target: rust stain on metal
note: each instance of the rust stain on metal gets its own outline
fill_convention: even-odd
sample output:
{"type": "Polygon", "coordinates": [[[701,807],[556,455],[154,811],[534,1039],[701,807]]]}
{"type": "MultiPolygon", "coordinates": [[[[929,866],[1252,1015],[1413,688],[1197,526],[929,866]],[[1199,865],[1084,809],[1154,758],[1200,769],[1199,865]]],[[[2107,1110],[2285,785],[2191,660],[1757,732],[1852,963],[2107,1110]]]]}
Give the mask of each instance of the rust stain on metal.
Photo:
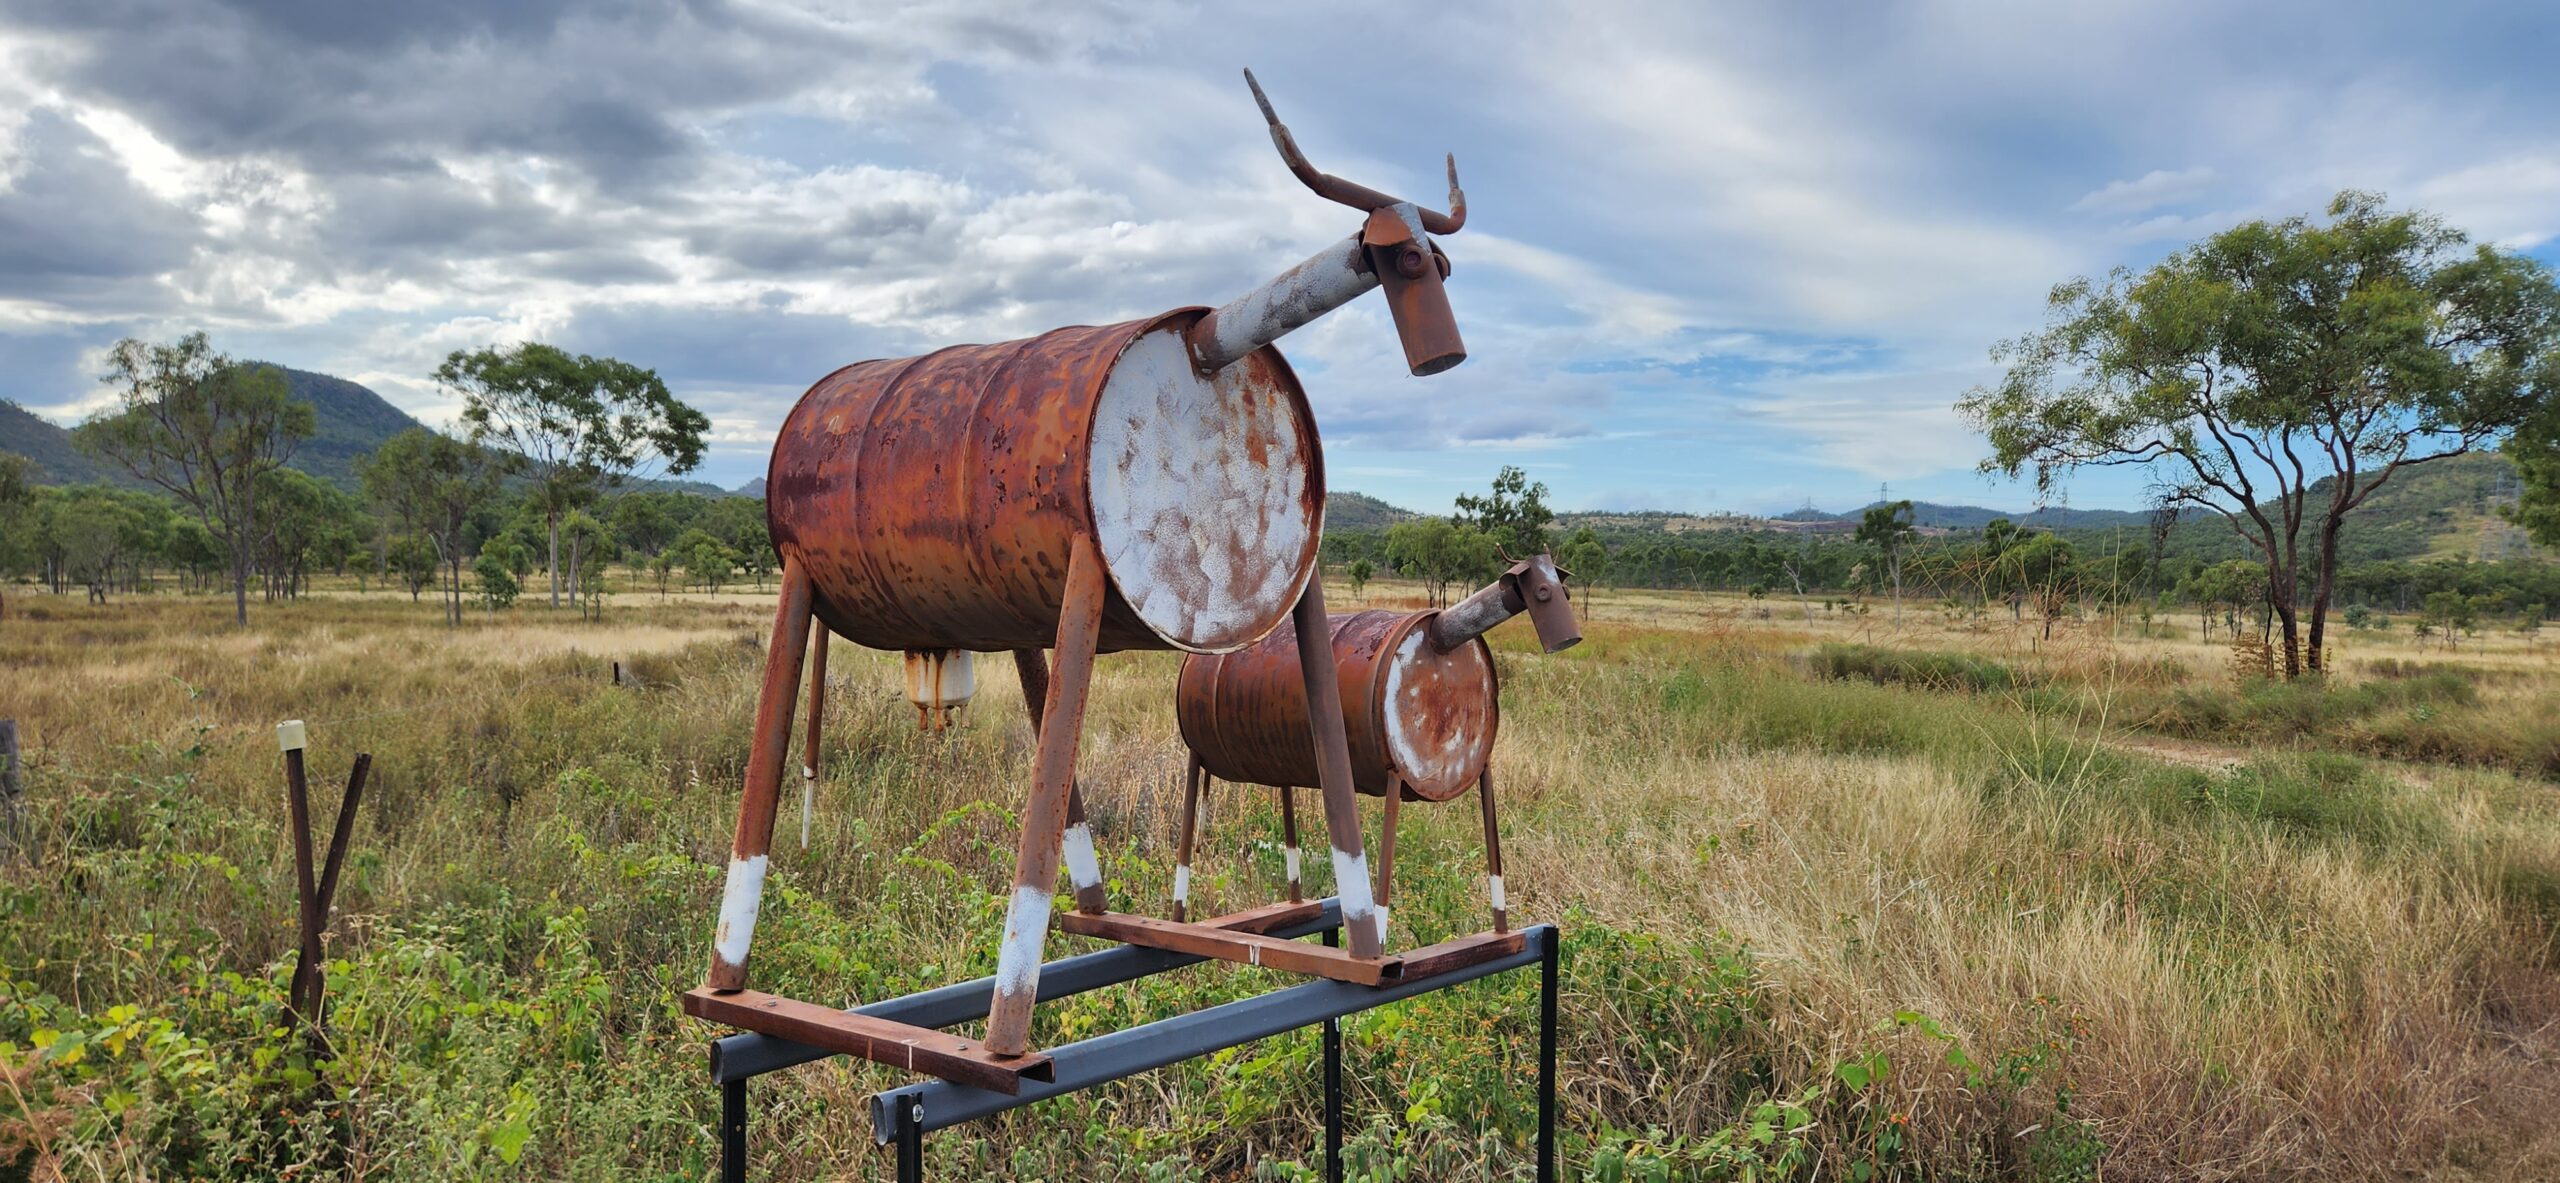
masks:
{"type": "Polygon", "coordinates": [[[1285,614],[1314,568],[1324,489],[1319,438],[1301,386],[1277,350],[1263,348],[1205,377],[1190,364],[1182,336],[1201,313],[1191,308],[1127,324],[1061,329],[1029,339],[848,366],[812,387],[784,423],[768,472],[768,517],[776,547],[810,572],[817,615],[833,630],[870,648],[1002,650],[1048,646],[1056,634],[1070,539],[1083,534],[1101,542],[1111,590],[1102,629],[1103,649],[1233,649],[1266,634],[1285,614]]]}
{"type": "Polygon", "coordinates": [[[1381,663],[1386,675],[1379,704],[1381,734],[1395,768],[1416,795],[1432,800],[1446,800],[1469,786],[1489,758],[1496,721],[1498,689],[1488,651],[1481,643],[1442,653],[1428,646],[1424,628],[1408,628],[1399,635],[1391,659],[1381,663]]]}
{"type": "MultiPolygon", "coordinates": [[[[1361,793],[1381,797],[1399,782],[1407,799],[1446,800],[1470,788],[1489,760],[1498,725],[1498,687],[1489,651],[1479,642],[1442,653],[1425,641],[1428,622],[1435,614],[1371,611],[1329,618],[1355,786],[1361,793]]],[[[1184,739],[1209,772],[1221,779],[1256,784],[1315,788],[1318,782],[1293,625],[1285,624],[1260,642],[1232,654],[1194,656],[1185,660],[1176,693],[1177,720],[1184,739]]]]}
{"type": "Polygon", "coordinates": [[[926,649],[907,651],[904,655],[904,682],[907,698],[919,711],[918,726],[920,730],[940,731],[959,720],[974,695],[973,655],[967,650],[926,649]]]}

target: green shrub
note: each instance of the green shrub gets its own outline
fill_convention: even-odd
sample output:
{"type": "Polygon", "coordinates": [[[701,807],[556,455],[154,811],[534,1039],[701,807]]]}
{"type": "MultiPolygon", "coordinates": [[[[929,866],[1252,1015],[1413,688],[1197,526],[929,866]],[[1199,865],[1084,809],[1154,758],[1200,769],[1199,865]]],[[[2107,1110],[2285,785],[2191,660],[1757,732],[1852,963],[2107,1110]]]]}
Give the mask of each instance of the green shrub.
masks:
{"type": "Polygon", "coordinates": [[[2330,753],[2312,752],[2257,760],[2205,781],[2191,802],[2220,814],[2269,823],[2298,836],[2316,839],[2340,839],[2376,852],[2441,843],[2449,827],[2441,809],[2394,777],[2379,774],[2357,758],[2330,753]]]}
{"type": "Polygon", "coordinates": [[[2471,675],[2451,668],[2398,672],[2377,681],[2343,687],[2318,679],[2253,682],[2238,688],[2206,686],[2177,687],[2150,702],[2130,701],[2131,717],[2139,727],[2177,735],[2240,742],[2299,739],[2338,733],[2344,725],[2394,709],[2477,706],[2479,697],[2471,675]]]}
{"type": "Polygon", "coordinates": [[[485,550],[474,563],[473,569],[478,581],[478,594],[485,607],[493,611],[509,607],[520,594],[520,585],[515,577],[508,569],[502,556],[485,550]]]}
{"type": "Polygon", "coordinates": [[[1823,644],[1807,657],[1806,665],[1814,675],[1831,680],[1863,680],[1882,685],[1908,685],[1923,689],[1980,692],[2009,690],[2028,681],[2011,668],[1993,660],[1968,654],[1901,650],[1866,644],[1823,644]]]}

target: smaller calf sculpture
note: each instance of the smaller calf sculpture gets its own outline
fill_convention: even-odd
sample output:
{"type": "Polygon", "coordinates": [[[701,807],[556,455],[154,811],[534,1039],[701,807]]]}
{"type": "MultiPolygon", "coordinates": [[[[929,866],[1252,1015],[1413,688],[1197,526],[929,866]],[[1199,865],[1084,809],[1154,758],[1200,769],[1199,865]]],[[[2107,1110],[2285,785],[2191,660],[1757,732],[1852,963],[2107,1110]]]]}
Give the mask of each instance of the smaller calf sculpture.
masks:
{"type": "MultiPolygon", "coordinates": [[[[1383,798],[1385,818],[1374,889],[1384,931],[1401,802],[1450,800],[1473,786],[1482,806],[1493,932],[1508,932],[1495,803],[1488,768],[1498,726],[1498,682],[1483,632],[1526,611],[1550,654],[1580,642],[1565,586],[1567,574],[1544,553],[1513,564],[1498,580],[1451,608],[1406,613],[1378,610],[1327,617],[1357,791],[1383,798]]],[[[1199,800],[1213,778],[1276,787],[1280,798],[1289,899],[1303,899],[1293,790],[1318,787],[1318,770],[1307,742],[1308,714],[1294,626],[1284,625],[1264,640],[1230,654],[1193,654],[1184,660],[1177,696],[1177,717],[1190,756],[1172,894],[1172,919],[1186,920],[1199,800]]]]}

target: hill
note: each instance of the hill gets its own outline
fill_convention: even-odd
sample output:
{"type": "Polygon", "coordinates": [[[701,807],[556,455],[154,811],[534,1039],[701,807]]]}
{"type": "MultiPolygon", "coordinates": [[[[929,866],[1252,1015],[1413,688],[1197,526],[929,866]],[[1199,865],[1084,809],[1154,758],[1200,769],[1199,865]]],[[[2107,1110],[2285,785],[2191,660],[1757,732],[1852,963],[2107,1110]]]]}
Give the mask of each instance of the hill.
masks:
{"type": "Polygon", "coordinates": [[[1391,505],[1377,498],[1355,492],[1336,491],[1328,493],[1325,511],[1325,524],[1328,529],[1352,531],[1382,530],[1399,522],[1422,516],[1391,505]]]}
{"type": "Polygon", "coordinates": [[[329,375],[275,365],[287,379],[293,398],[311,403],[315,409],[316,433],[298,445],[291,466],[350,491],[357,489],[355,462],[404,429],[423,425],[364,385],[329,375]]]}
{"type": "MultiPolygon", "coordinates": [[[[311,403],[315,410],[315,434],[298,445],[290,465],[351,492],[358,488],[355,463],[397,432],[424,425],[364,385],[327,374],[274,365],[285,377],[293,398],[311,403]]],[[[11,402],[0,399],[0,451],[27,456],[39,465],[38,483],[52,485],[106,483],[130,487],[151,487],[111,464],[95,460],[78,449],[69,431],[11,402]]],[[[718,497],[738,494],[703,481],[664,479],[639,482],[642,488],[718,497]]]]}
{"type": "MultiPolygon", "coordinates": [[[[1978,506],[1914,502],[1914,523],[1919,527],[1967,531],[1977,531],[1994,519],[2006,518],[2017,524],[2040,529],[2065,530],[2135,526],[2148,528],[2151,514],[2141,511],[2043,507],[2020,513],[2005,512],[1978,506]]],[[[1849,520],[1859,520],[1876,502],[1840,516],[1849,520]]]]}
{"type": "Polygon", "coordinates": [[[100,463],[77,449],[68,431],[12,401],[0,400],[0,451],[25,456],[37,465],[36,483],[50,485],[106,483],[130,487],[142,487],[141,483],[113,466],[100,463]]]}
{"type": "MultiPolygon", "coordinates": [[[[363,385],[329,375],[275,365],[284,376],[293,398],[311,403],[315,410],[315,433],[297,447],[291,465],[350,491],[356,487],[355,461],[398,432],[419,425],[418,421],[363,385]]],[[[40,484],[108,483],[134,487],[148,487],[113,464],[97,460],[78,450],[69,431],[13,403],[0,401],[0,450],[27,456],[40,466],[40,484]]]]}

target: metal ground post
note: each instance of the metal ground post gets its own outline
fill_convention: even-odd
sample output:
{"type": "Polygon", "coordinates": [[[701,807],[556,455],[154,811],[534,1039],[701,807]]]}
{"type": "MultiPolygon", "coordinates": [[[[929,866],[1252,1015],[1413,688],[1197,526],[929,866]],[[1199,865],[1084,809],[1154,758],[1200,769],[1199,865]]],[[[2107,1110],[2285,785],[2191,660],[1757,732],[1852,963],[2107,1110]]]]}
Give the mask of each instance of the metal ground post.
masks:
{"type": "Polygon", "coordinates": [[[896,1137],[896,1177],[899,1183],[923,1183],[923,1133],[921,1120],[923,1104],[919,1099],[907,1098],[898,1115],[898,1127],[896,1137]]]}
{"type": "MultiPolygon", "coordinates": [[[[1342,1131],[1342,1055],[1340,1021],[1334,1018],[1324,1021],[1322,1029],[1325,1148],[1325,1177],[1329,1183],[1340,1183],[1343,1177],[1341,1159],[1342,1131]]],[[[1327,929],[1322,936],[1326,946],[1338,946],[1339,929],[1327,929]]]]}
{"type": "Polygon", "coordinates": [[[745,1183],[747,1160],[747,1081],[743,1078],[725,1082],[722,1087],[721,1141],[722,1155],[720,1170],[723,1183],[745,1183]]]}
{"type": "Polygon", "coordinates": [[[1558,999],[1561,931],[1549,928],[1541,955],[1539,1115],[1538,1176],[1540,1183],[1553,1183],[1556,1177],[1556,1158],[1554,1132],[1557,1085],[1558,999]]]}

